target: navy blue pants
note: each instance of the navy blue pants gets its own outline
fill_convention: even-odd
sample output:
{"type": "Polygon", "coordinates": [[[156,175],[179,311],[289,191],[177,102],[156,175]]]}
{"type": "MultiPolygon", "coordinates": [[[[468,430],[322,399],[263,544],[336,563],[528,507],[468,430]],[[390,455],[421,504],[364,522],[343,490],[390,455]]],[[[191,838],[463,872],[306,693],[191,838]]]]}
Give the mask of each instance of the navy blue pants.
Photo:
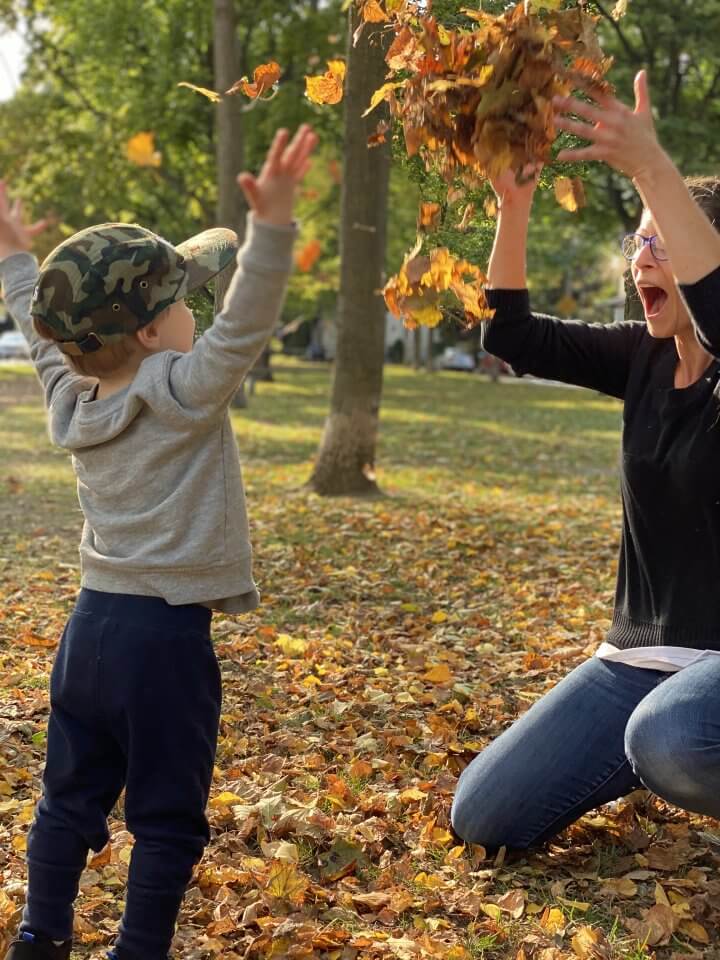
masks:
{"type": "Polygon", "coordinates": [[[157,598],[107,594],[83,589],[64,631],[51,676],[51,707],[42,795],[28,839],[28,895],[21,928],[59,941],[72,937],[73,905],[89,849],[100,851],[108,841],[107,817],[124,787],[126,826],[135,839],[129,871],[126,905],[117,945],[119,952],[143,960],[166,960],[179,909],[193,869],[210,837],[205,811],[214,765],[221,701],[220,671],[210,638],[211,610],[198,605],[172,606],[157,598]]]}

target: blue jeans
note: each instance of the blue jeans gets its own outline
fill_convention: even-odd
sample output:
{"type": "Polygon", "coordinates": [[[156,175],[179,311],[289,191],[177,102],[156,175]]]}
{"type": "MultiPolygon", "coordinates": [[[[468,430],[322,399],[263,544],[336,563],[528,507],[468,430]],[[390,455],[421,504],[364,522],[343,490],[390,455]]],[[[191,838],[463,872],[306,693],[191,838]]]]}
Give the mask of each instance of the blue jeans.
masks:
{"type": "Polygon", "coordinates": [[[644,786],[668,802],[694,812],[720,818],[720,658],[701,661],[673,675],[592,658],[574,670],[474,759],[460,777],[452,809],[452,826],[462,839],[494,849],[503,845],[519,850],[543,843],[589,810],[644,786]]]}

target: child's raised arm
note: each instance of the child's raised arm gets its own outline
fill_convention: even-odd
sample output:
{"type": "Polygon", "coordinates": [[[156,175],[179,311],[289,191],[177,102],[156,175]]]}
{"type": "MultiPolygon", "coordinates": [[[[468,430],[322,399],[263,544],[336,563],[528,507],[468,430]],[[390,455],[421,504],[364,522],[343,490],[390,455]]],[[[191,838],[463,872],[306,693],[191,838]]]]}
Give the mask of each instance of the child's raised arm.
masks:
{"type": "Polygon", "coordinates": [[[48,226],[48,220],[41,220],[29,225],[25,223],[22,204],[18,198],[11,206],[8,196],[6,183],[0,180],[0,283],[7,308],[29,344],[31,357],[44,390],[46,406],[49,406],[60,385],[64,388],[72,383],[84,380],[69,369],[61,353],[53,343],[38,336],[33,328],[30,310],[33,292],[38,276],[37,262],[30,252],[34,238],[48,226]]]}
{"type": "Polygon", "coordinates": [[[263,349],[275,326],[284,300],[286,281],[292,266],[292,248],[296,233],[293,211],[297,188],[309,169],[311,155],[317,143],[317,137],[309,127],[302,126],[290,144],[287,130],[278,131],[259,177],[244,172],[238,178],[251,210],[246,241],[238,256],[238,268],[228,291],[223,308],[210,329],[198,340],[191,352],[175,359],[170,375],[173,394],[183,406],[205,408],[210,413],[224,409],[263,349]]]}

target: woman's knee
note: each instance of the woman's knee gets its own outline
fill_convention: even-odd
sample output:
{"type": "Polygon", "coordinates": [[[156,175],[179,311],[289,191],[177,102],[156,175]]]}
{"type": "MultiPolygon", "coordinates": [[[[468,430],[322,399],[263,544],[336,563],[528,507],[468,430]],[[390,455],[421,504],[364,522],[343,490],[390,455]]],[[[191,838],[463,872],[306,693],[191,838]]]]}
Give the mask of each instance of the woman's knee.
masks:
{"type": "Polygon", "coordinates": [[[502,846],[521,848],[527,846],[517,829],[522,826],[523,819],[519,811],[514,808],[511,797],[497,787],[504,779],[493,770],[487,769],[482,753],[464,772],[458,784],[451,811],[451,824],[456,834],[466,842],[481,845],[490,850],[496,850],[502,846]]]}
{"type": "Polygon", "coordinates": [[[625,732],[625,752],[636,775],[648,789],[664,799],[679,806],[698,811],[707,810],[708,799],[720,786],[718,771],[718,760],[720,753],[720,743],[715,743],[714,749],[701,734],[697,724],[697,717],[688,711],[659,709],[641,705],[631,716],[625,732]]]}

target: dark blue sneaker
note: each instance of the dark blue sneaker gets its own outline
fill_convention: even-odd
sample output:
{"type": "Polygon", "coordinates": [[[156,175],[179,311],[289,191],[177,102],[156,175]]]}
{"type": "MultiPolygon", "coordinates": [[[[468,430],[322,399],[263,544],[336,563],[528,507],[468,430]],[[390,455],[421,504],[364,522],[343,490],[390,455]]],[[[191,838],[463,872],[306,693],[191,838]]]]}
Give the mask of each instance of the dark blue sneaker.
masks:
{"type": "Polygon", "coordinates": [[[25,931],[19,934],[16,940],[12,942],[5,956],[5,960],[69,960],[72,948],[72,941],[68,940],[58,945],[48,938],[25,931]]]}

